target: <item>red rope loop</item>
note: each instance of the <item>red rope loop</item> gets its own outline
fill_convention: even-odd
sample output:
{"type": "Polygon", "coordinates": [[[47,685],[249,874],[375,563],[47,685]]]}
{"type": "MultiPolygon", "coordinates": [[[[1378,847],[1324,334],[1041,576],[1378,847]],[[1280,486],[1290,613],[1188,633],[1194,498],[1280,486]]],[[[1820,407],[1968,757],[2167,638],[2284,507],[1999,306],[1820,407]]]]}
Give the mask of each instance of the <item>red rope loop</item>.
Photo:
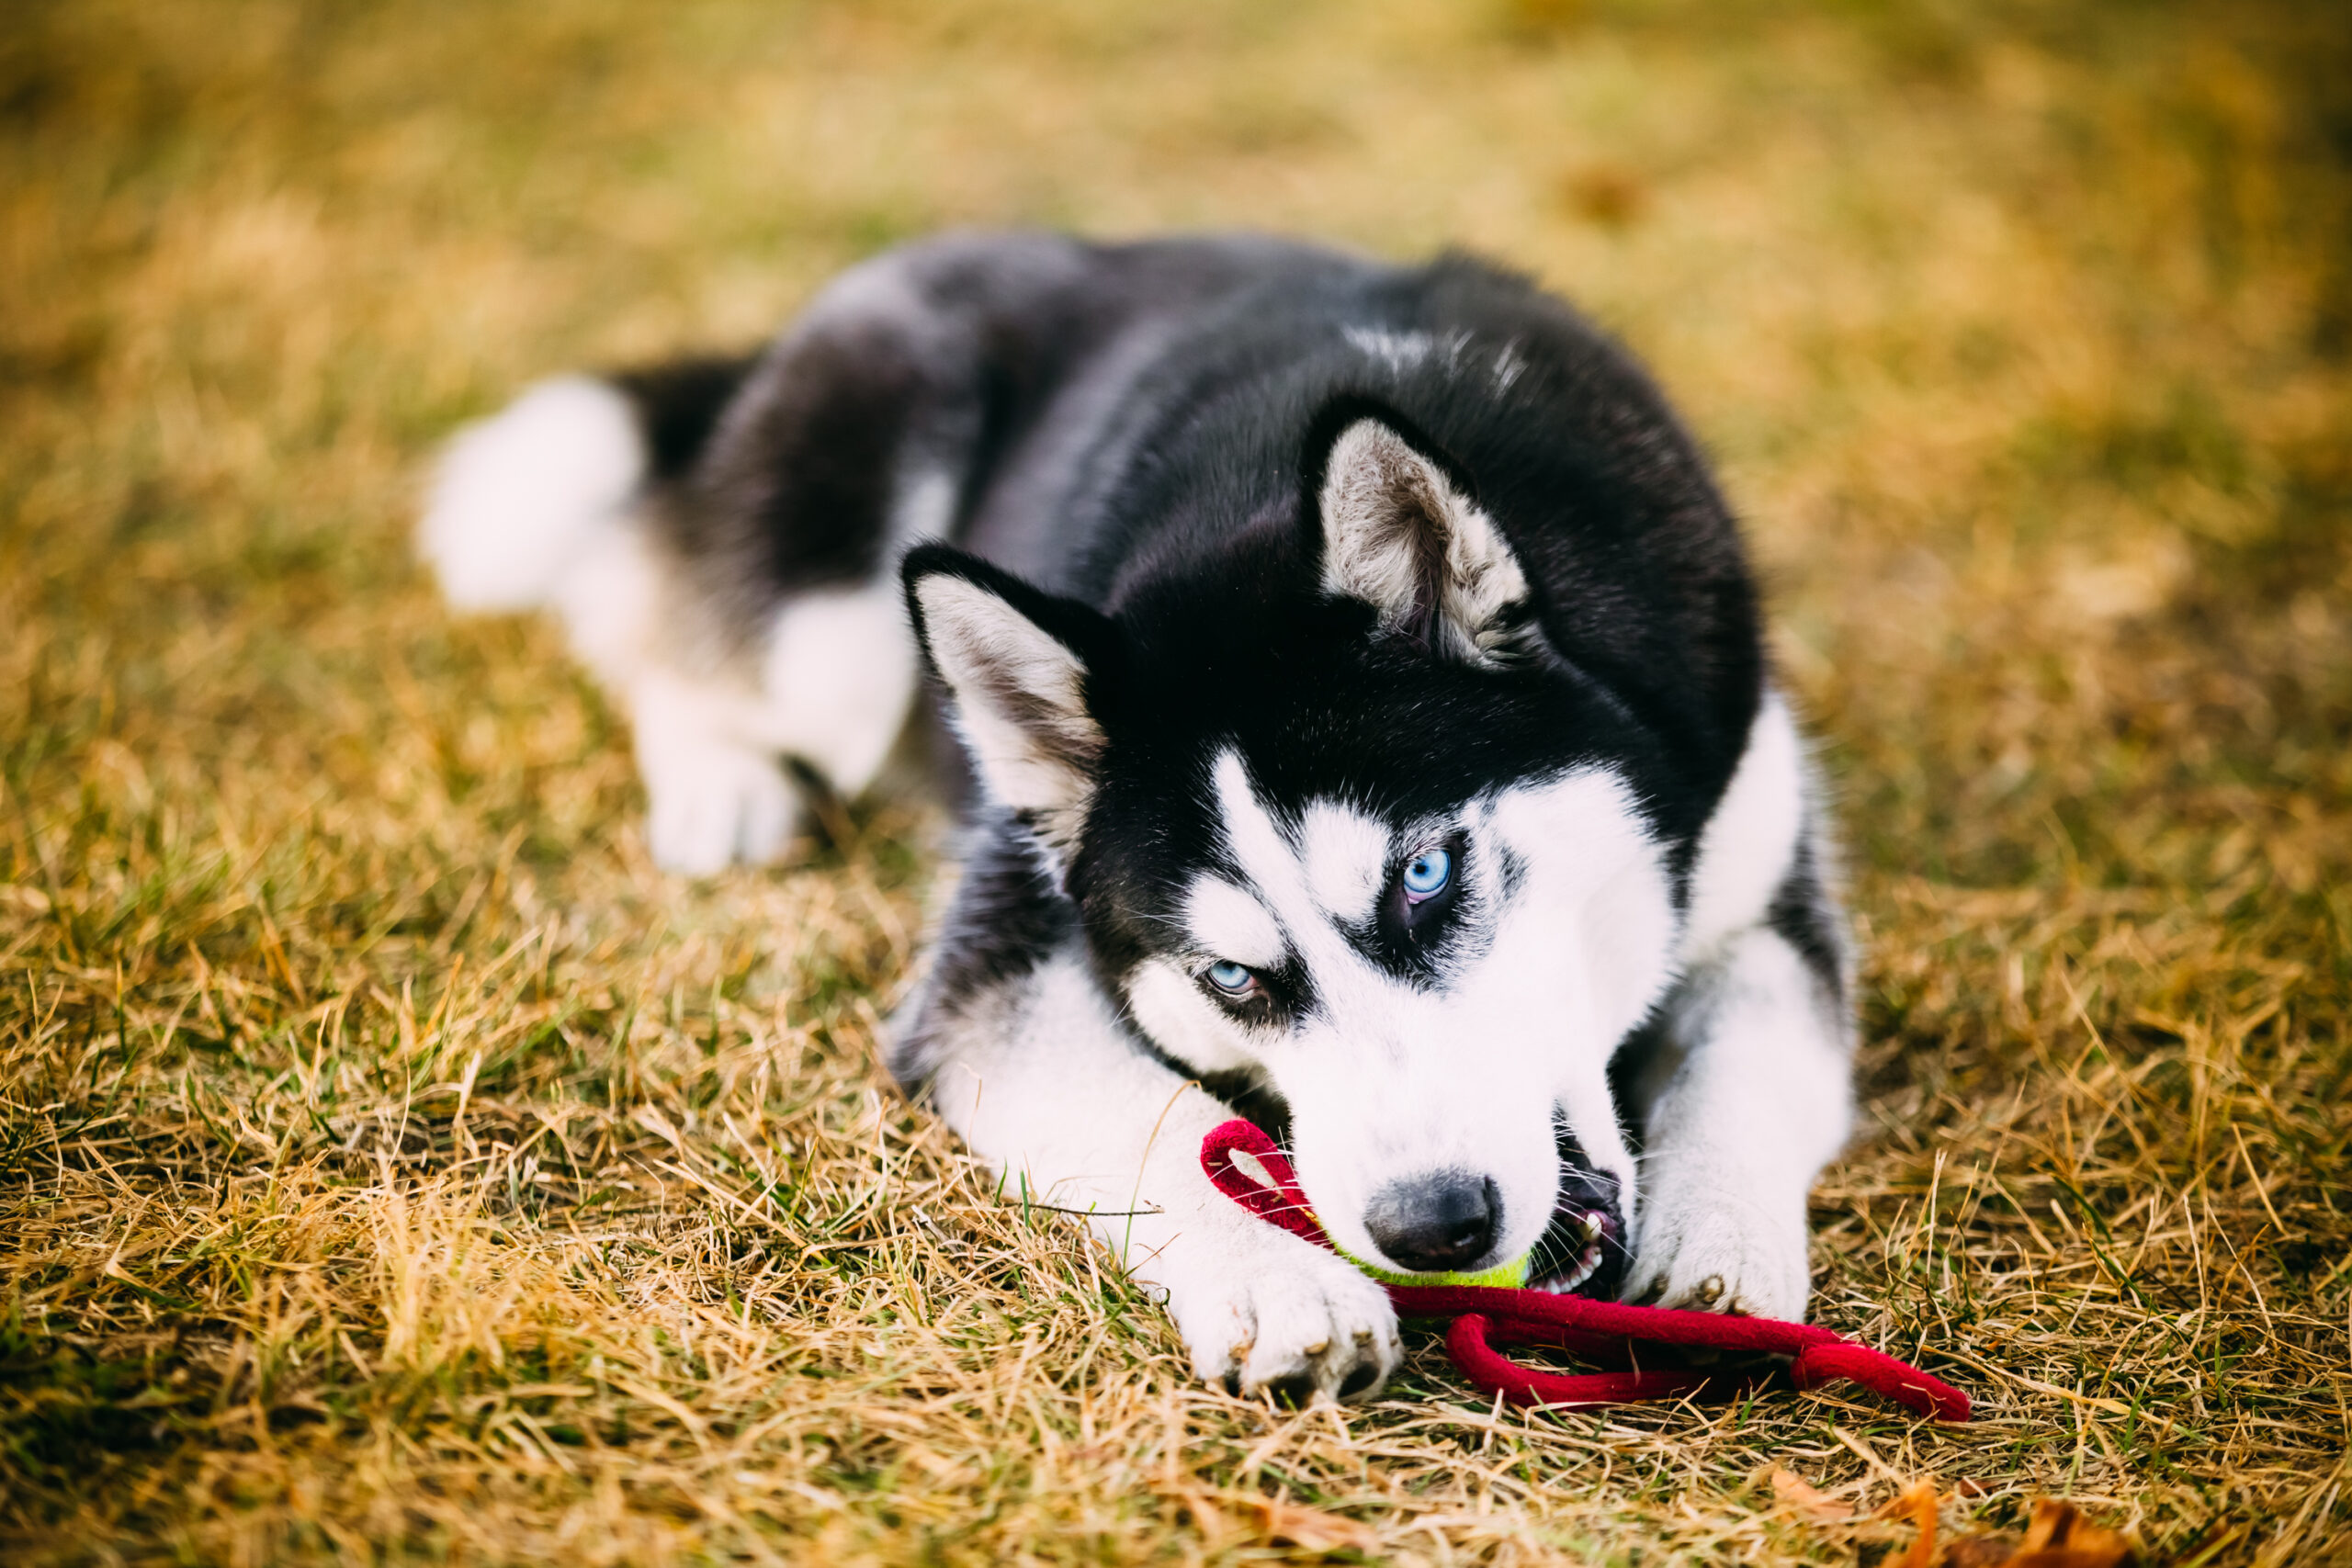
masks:
{"type": "MultiPolygon", "coordinates": [[[[1623,1403],[1751,1387],[1762,1380],[1757,1373],[1637,1365],[1638,1345],[1696,1348],[1791,1358],[1788,1381],[1802,1390],[1843,1378],[1927,1416],[1953,1423],[1970,1419],[1968,1395],[1896,1359],[1815,1325],[1753,1317],[1634,1305],[1525,1289],[1390,1285],[1388,1293],[1402,1316],[1453,1319],[1445,1337],[1451,1359],[1462,1374],[1487,1393],[1525,1405],[1577,1405],[1623,1403]],[[1623,1363],[1627,1370],[1572,1376],[1525,1367],[1500,1353],[1497,1345],[1538,1346],[1569,1350],[1588,1359],[1623,1363]]],[[[1252,1213],[1319,1247],[1332,1247],[1286,1158],[1261,1129],[1238,1118],[1216,1128],[1202,1144],[1202,1167],[1216,1188],[1252,1213]]]]}

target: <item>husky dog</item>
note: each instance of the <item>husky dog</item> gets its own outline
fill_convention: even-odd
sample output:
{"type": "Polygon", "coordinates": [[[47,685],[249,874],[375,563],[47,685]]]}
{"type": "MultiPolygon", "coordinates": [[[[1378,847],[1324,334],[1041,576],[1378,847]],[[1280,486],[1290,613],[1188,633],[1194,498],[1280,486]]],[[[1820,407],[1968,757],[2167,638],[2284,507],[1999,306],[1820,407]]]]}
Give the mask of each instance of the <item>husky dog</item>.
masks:
{"type": "Polygon", "coordinates": [[[1121,245],[1016,233],[948,236],[891,252],[844,273],[757,357],[545,383],[454,441],[422,522],[422,547],[459,608],[550,607],[631,720],[657,862],[692,875],[773,857],[793,834],[812,783],[853,795],[876,778],[927,683],[969,764],[966,866],[921,988],[897,1023],[891,1066],[988,1162],[1038,1200],[1093,1213],[1096,1234],[1163,1297],[1203,1378],[1295,1397],[1365,1395],[1397,1364],[1395,1314],[1377,1282],[1221,1197],[1196,1163],[1204,1134],[1240,1111],[1282,1137],[1329,1233],[1351,1254],[1407,1272],[1484,1270],[1526,1255],[1545,1289],[1794,1318],[1806,1305],[1808,1186],[1848,1135],[1851,1110],[1849,953],[1804,745],[1762,653],[1756,592],[1735,525],[1690,437],[1627,355],[1528,281],[1465,258],[1410,268],[1258,237],[1185,238],[1121,245]]]}

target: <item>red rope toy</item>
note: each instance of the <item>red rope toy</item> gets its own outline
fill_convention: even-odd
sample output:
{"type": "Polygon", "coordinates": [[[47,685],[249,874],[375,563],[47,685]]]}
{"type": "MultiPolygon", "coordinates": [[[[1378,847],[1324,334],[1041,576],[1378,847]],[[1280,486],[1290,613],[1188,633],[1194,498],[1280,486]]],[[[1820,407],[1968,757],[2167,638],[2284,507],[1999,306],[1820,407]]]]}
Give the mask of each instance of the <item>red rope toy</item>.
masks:
{"type": "MultiPolygon", "coordinates": [[[[1399,1314],[1417,1318],[1453,1317],[1446,1342],[1455,1367],[1483,1392],[1521,1405],[1589,1405],[1680,1396],[1719,1383],[1743,1385],[1758,1381],[1750,1374],[1722,1375],[1680,1367],[1643,1369],[1633,1365],[1635,1343],[1713,1348],[1792,1357],[1788,1378],[1801,1391],[1843,1377],[1920,1414],[1953,1423],[1970,1419],[1968,1395],[1898,1359],[1819,1327],[1777,1320],[1624,1304],[1534,1290],[1478,1286],[1390,1286],[1387,1291],[1399,1314]],[[1521,1366],[1501,1353],[1497,1345],[1558,1347],[1588,1359],[1624,1363],[1627,1370],[1571,1376],[1521,1366]]],[[[1337,1250],[1317,1220],[1287,1159],[1261,1129],[1238,1118],[1213,1130],[1202,1144],[1202,1166],[1216,1187],[1250,1212],[1322,1247],[1337,1250]],[[1238,1168],[1234,1152],[1247,1154],[1276,1184],[1269,1189],[1238,1168]]]]}

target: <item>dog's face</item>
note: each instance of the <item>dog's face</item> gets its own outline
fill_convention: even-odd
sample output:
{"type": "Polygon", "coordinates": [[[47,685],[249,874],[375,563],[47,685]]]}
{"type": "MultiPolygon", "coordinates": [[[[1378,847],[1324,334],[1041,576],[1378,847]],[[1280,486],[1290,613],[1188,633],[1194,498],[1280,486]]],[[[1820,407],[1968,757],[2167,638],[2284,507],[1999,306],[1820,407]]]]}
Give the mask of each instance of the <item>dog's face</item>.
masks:
{"type": "Polygon", "coordinates": [[[1634,1165],[1610,1093],[1609,1057],[1668,984],[1679,926],[1665,847],[1628,769],[1641,744],[1606,697],[1548,659],[1519,562],[1459,478],[1387,421],[1368,415],[1343,422],[1318,443],[1305,496],[1314,517],[1243,530],[1227,551],[1102,616],[943,550],[910,556],[907,574],[923,640],[986,789],[1024,822],[1082,910],[1097,971],[1150,1043],[1183,1068],[1225,1086],[1272,1090],[1289,1111],[1293,1158],[1328,1230],[1350,1253],[1406,1271],[1487,1269],[1532,1251],[1539,1283],[1613,1293],[1635,1201],[1634,1165]]]}

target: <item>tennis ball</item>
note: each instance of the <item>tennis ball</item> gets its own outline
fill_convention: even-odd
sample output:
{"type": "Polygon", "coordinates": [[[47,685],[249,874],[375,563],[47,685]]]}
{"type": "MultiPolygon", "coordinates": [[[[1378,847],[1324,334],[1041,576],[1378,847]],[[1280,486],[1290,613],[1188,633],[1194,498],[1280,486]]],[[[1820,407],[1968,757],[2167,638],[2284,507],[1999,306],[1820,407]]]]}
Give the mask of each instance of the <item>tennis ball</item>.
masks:
{"type": "Polygon", "coordinates": [[[1369,1276],[1384,1283],[1403,1286],[1468,1286],[1521,1289],[1528,1284],[1530,1254],[1487,1270],[1472,1273],[1450,1272],[1422,1273],[1394,1272],[1365,1261],[1340,1248],[1340,1254],[1369,1276]]]}

